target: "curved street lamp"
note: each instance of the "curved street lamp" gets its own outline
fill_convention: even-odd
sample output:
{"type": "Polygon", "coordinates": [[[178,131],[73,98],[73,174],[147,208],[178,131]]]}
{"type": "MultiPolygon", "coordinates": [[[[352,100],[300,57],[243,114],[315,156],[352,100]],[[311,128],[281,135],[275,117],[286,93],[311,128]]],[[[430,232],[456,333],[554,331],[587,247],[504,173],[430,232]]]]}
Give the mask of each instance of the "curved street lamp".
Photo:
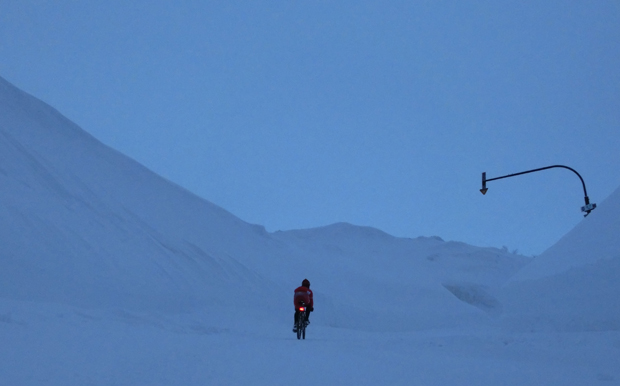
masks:
{"type": "Polygon", "coordinates": [[[488,190],[485,183],[492,181],[501,179],[535,172],[553,168],[564,168],[572,171],[578,176],[581,181],[583,187],[585,204],[580,210],[585,213],[584,216],[585,217],[593,210],[597,207],[595,203],[590,203],[586,188],[585,183],[583,179],[578,172],[571,168],[563,165],[552,165],[554,166],[549,166],[532,170],[522,172],[489,179],[486,178],[486,172],[482,172],[482,189],[479,189],[484,196],[488,190]]]}

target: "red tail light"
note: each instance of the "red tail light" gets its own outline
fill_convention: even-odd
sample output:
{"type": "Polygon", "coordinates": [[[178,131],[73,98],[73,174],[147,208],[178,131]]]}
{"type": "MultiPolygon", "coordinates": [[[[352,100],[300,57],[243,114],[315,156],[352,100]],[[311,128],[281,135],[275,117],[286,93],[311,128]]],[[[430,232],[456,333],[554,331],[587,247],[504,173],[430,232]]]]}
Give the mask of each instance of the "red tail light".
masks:
{"type": "Polygon", "coordinates": [[[302,312],[306,310],[306,308],[304,307],[299,307],[299,311],[302,312]]]}

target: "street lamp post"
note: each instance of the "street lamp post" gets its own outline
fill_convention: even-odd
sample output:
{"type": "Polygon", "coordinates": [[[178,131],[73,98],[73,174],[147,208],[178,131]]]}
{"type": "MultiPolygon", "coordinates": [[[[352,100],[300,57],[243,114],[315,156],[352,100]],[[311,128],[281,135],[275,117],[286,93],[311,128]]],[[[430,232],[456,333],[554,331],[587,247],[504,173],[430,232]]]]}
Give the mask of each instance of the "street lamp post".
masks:
{"type": "Polygon", "coordinates": [[[596,208],[596,203],[590,203],[586,188],[585,183],[583,179],[578,172],[571,168],[563,165],[554,165],[545,167],[513,174],[487,179],[486,176],[486,172],[482,172],[482,189],[479,189],[484,196],[488,190],[485,183],[492,181],[512,177],[544,170],[554,168],[562,168],[567,169],[573,172],[578,176],[581,181],[583,187],[585,204],[580,210],[585,213],[584,217],[588,215],[590,212],[596,208]]]}

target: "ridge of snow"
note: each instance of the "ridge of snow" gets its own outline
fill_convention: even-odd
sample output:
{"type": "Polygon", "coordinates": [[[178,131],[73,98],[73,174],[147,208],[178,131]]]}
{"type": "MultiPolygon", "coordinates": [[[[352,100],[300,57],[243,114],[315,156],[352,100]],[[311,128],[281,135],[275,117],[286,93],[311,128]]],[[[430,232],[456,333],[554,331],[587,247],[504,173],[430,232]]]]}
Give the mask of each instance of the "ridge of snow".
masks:
{"type": "Polygon", "coordinates": [[[617,279],[620,275],[620,194],[620,187],[600,204],[598,208],[554,245],[528,265],[523,268],[507,282],[498,295],[505,311],[503,322],[508,329],[522,331],[620,331],[620,310],[617,306],[620,283],[617,279]]]}
{"type": "Polygon", "coordinates": [[[601,260],[607,260],[620,258],[620,211],[620,186],[611,195],[601,202],[593,212],[565,235],[555,244],[549,248],[511,278],[510,282],[538,279],[563,273],[575,268],[597,264],[601,260]]]}

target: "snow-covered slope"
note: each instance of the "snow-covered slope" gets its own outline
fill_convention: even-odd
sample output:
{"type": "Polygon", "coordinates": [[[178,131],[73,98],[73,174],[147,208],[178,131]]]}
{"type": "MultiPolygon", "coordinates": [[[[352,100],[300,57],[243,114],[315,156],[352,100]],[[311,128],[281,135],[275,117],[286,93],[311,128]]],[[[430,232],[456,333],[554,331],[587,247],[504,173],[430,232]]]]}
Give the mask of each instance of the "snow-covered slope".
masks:
{"type": "Polygon", "coordinates": [[[620,281],[620,187],[600,204],[598,208],[559,241],[514,276],[502,291],[502,302],[507,310],[505,321],[511,328],[535,330],[543,329],[558,330],[620,330],[620,310],[619,306],[620,281]]]}
{"type": "Polygon", "coordinates": [[[0,272],[0,296],[11,299],[62,303],[80,307],[167,311],[218,310],[224,307],[239,309],[249,303],[261,303],[256,315],[290,322],[290,292],[305,276],[313,282],[317,300],[317,323],[341,327],[385,330],[421,329],[481,323],[499,311],[499,304],[486,294],[489,289],[500,285],[529,259],[492,248],[480,248],[436,238],[403,239],[393,237],[375,229],[340,223],[316,229],[269,233],[262,227],[246,223],[219,207],[156,175],[134,161],[102,144],[46,104],[24,93],[0,78],[0,272]]]}
{"type": "MultiPolygon", "coordinates": [[[[137,163],[100,143],[50,107],[17,89],[0,77],[0,254],[2,258],[0,272],[0,296],[29,300],[40,300],[92,307],[119,307],[179,310],[201,304],[225,303],[228,296],[239,295],[241,285],[252,287],[256,281],[255,274],[230,256],[245,256],[262,242],[266,233],[262,228],[245,223],[219,207],[197,197],[149,171],[137,163]]],[[[269,286],[262,286],[262,290],[269,292],[269,286]]]]}

